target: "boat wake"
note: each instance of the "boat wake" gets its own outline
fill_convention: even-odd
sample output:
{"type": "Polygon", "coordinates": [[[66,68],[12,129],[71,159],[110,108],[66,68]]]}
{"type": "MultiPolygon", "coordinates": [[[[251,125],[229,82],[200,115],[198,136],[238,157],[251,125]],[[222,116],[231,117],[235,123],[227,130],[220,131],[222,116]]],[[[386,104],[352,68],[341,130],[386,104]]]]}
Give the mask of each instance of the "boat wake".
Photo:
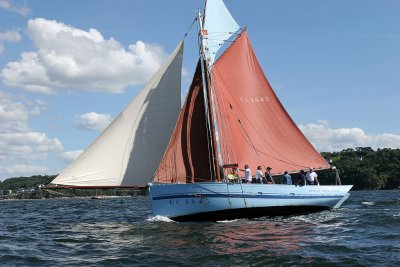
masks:
{"type": "Polygon", "coordinates": [[[157,216],[151,217],[146,220],[149,222],[175,222],[175,221],[167,217],[158,215],[157,216]]]}
{"type": "Polygon", "coordinates": [[[371,206],[375,204],[374,202],[362,202],[363,205],[366,205],[371,206]]]}
{"type": "Polygon", "coordinates": [[[217,223],[231,223],[239,221],[239,219],[235,219],[233,220],[227,220],[217,221],[217,223]]]}

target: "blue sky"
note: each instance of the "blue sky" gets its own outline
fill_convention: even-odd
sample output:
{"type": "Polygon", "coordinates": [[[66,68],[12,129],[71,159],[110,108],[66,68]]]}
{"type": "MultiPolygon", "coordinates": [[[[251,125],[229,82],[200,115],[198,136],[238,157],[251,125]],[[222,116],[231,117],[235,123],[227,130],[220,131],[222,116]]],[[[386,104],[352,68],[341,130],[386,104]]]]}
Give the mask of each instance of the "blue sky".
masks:
{"type": "MultiPolygon", "coordinates": [[[[135,95],[182,38],[195,18],[195,10],[204,6],[203,1],[175,0],[164,1],[108,0],[31,1],[0,0],[0,180],[11,177],[39,174],[56,174],[82,152],[135,95]]],[[[400,148],[400,0],[340,0],[332,1],[310,0],[297,1],[291,0],[225,0],[226,4],[239,25],[246,26],[255,51],[267,77],[292,118],[319,151],[337,151],[344,148],[363,146],[400,148]]],[[[194,26],[185,45],[182,95],[186,92],[196,61],[197,52],[194,26]]]]}

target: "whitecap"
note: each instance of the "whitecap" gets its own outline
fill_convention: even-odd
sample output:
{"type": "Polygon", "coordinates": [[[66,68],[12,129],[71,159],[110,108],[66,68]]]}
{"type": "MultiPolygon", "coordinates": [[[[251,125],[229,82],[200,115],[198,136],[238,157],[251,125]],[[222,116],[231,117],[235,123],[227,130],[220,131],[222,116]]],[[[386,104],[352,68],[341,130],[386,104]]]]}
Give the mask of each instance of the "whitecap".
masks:
{"type": "Polygon", "coordinates": [[[362,204],[367,205],[373,205],[376,203],[374,202],[362,202],[362,204]]]}
{"type": "Polygon", "coordinates": [[[217,221],[217,223],[230,223],[239,221],[239,219],[235,219],[233,220],[227,220],[217,221]]]}
{"type": "Polygon", "coordinates": [[[165,216],[156,215],[156,216],[148,218],[147,221],[152,222],[175,222],[175,221],[165,216]]]}

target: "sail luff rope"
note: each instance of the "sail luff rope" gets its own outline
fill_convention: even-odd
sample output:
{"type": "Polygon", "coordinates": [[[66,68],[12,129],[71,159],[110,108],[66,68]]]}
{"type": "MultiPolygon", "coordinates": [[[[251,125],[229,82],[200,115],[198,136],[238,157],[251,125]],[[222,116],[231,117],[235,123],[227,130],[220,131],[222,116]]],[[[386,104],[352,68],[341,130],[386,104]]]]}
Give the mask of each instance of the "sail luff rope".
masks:
{"type": "MultiPolygon", "coordinates": [[[[231,129],[229,124],[227,124],[227,126],[221,122],[221,130],[223,130],[223,128],[228,128],[226,132],[229,134],[229,140],[233,139],[232,138],[231,133],[231,129]]],[[[229,142],[231,151],[233,151],[232,154],[233,154],[232,157],[234,160],[234,162],[237,162],[237,159],[235,151],[233,147],[233,142],[229,142]]],[[[216,100],[218,107],[222,107],[224,110],[225,114],[227,114],[226,110],[225,105],[221,105],[220,101],[219,103],[219,98],[216,98],[216,100]]],[[[225,154],[226,153],[228,158],[228,162],[230,162],[230,155],[229,150],[227,147],[226,150],[225,154]]],[[[221,108],[217,108],[220,119],[221,121],[222,119],[221,108]]],[[[216,91],[217,95],[219,93],[220,98],[222,98],[221,92],[217,90],[216,91]]],[[[222,141],[220,137],[220,143],[222,141]]],[[[221,157],[222,155],[222,150],[221,152],[221,157]]],[[[213,87],[215,88],[214,85],[213,87]]]]}
{"type": "Polygon", "coordinates": [[[213,99],[213,94],[211,84],[211,78],[209,73],[208,70],[207,62],[205,62],[205,69],[204,69],[206,77],[206,81],[208,86],[207,91],[208,92],[207,97],[209,107],[210,126],[209,124],[210,130],[210,136],[212,144],[211,148],[212,152],[211,157],[212,157],[215,175],[216,180],[220,181],[221,180],[219,167],[220,166],[218,144],[216,139],[217,137],[216,132],[218,128],[218,127],[215,120],[216,120],[214,112],[215,112],[214,104],[213,99]]]}
{"type": "MultiPolygon", "coordinates": [[[[238,29],[233,32],[228,32],[232,34],[230,38],[226,40],[222,40],[223,42],[220,46],[224,45],[225,43],[229,42],[233,43],[241,33],[247,28],[243,28],[243,30],[240,26],[238,29]],[[235,34],[235,36],[234,40],[230,40],[235,34]]],[[[230,142],[230,148],[232,151],[234,160],[237,161],[236,153],[234,151],[233,146],[233,142],[230,142]]],[[[227,153],[228,161],[230,161],[230,155],[228,147],[227,149],[226,147],[225,151],[226,155],[227,153]]],[[[220,146],[221,152],[220,150],[221,156],[222,161],[223,159],[223,153],[221,143],[222,140],[220,139],[220,146]]],[[[220,119],[222,116],[220,108],[217,108],[220,119]]],[[[218,106],[221,107],[221,105],[219,102],[218,98],[215,98],[218,106]]],[[[211,71],[211,70],[215,64],[215,62],[209,67],[209,71],[211,71]]],[[[215,88],[213,84],[212,79],[210,79],[210,81],[212,88],[215,88]]],[[[228,123],[228,132],[230,136],[230,126],[228,123]]],[[[221,130],[225,127],[223,123],[221,123],[221,130]]],[[[227,114],[225,107],[225,105],[222,105],[226,114],[227,114]]],[[[228,47],[222,54],[221,56],[230,48],[228,47]]],[[[222,97],[220,92],[219,91],[219,95],[222,97]]],[[[231,135],[229,139],[232,139],[231,135]]],[[[217,93],[218,95],[218,89],[217,91],[216,89],[217,93]]],[[[210,40],[209,38],[208,41],[210,40]]],[[[218,61],[219,57],[217,60],[218,61]]]]}
{"type": "MultiPolygon", "coordinates": [[[[213,122],[213,132],[215,139],[215,141],[213,137],[213,142],[215,142],[215,146],[217,147],[213,148],[216,150],[217,154],[212,154],[215,156],[218,163],[218,167],[223,164],[222,159],[222,155],[221,140],[220,138],[218,143],[216,140],[218,134],[219,137],[219,129],[223,129],[223,125],[219,125],[218,122],[218,113],[220,118],[222,117],[220,113],[222,111],[218,108],[219,104],[218,100],[215,96],[215,92],[214,85],[211,75],[212,64],[209,68],[207,65],[207,60],[206,63],[206,72],[209,89],[210,94],[209,99],[211,107],[212,110],[210,111],[212,116],[211,122],[213,122]],[[219,127],[222,126],[221,128],[219,127]]],[[[207,45],[209,40],[207,37],[207,45]]],[[[210,52],[206,50],[207,53],[210,52]]],[[[221,176],[220,179],[222,179],[221,176]]],[[[219,176],[218,174],[217,177],[219,176]]]]}
{"type": "MultiPolygon", "coordinates": [[[[219,137],[219,126],[217,122],[218,122],[216,111],[215,97],[214,86],[212,81],[211,76],[209,72],[207,72],[210,89],[211,97],[211,102],[213,110],[213,114],[214,118],[213,117],[214,123],[214,129],[215,127],[214,133],[217,138],[217,132],[219,137]]],[[[217,154],[219,164],[221,163],[222,165],[222,162],[219,162],[219,155],[221,152],[220,143],[219,141],[219,145],[217,142],[217,154]]],[[[218,110],[219,112],[219,109],[218,110]]]]}

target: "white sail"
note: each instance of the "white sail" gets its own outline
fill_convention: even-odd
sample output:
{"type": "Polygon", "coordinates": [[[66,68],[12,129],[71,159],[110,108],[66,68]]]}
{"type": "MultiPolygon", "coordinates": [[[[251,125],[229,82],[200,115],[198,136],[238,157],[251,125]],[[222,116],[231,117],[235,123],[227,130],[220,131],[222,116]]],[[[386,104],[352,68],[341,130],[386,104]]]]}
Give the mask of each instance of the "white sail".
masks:
{"type": "Polygon", "coordinates": [[[240,29],[240,27],[232,16],[222,0],[207,0],[205,10],[204,30],[208,33],[204,37],[205,45],[207,48],[207,58],[210,62],[210,66],[214,62],[216,55],[218,51],[221,47],[232,35],[232,34],[240,29]]]}
{"type": "Polygon", "coordinates": [[[130,103],[104,131],[83,153],[53,180],[51,184],[63,185],[100,187],[105,186],[146,186],[159,164],[175,125],[181,108],[181,78],[183,43],[181,41],[170,57],[139,93],[130,103]]]}

